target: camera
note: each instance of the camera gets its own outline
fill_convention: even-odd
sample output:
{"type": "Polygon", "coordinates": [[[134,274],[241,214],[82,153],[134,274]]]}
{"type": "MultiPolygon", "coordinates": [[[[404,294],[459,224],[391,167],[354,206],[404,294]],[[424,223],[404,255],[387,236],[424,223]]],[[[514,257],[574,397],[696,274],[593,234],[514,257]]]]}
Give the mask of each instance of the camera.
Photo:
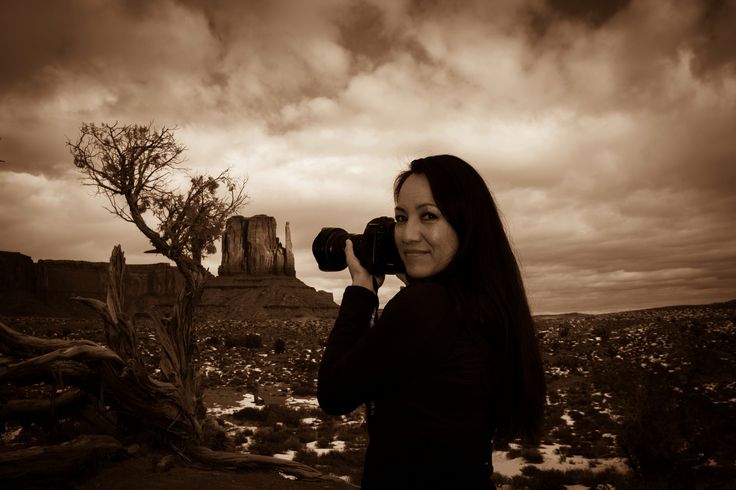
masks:
{"type": "Polygon", "coordinates": [[[379,217],[369,221],[363,234],[351,234],[341,228],[323,228],[315,238],[312,245],[312,251],[321,271],[339,271],[345,269],[347,265],[344,249],[347,238],[352,241],[355,254],[364,268],[374,275],[404,273],[405,269],[394,240],[395,219],[388,217],[379,217]]]}

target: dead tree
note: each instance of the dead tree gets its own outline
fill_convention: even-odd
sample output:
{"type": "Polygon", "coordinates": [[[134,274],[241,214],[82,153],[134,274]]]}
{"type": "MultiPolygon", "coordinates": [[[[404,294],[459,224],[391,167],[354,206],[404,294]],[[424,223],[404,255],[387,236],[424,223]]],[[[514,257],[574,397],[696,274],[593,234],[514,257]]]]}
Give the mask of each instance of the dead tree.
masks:
{"type": "MultiPolygon", "coordinates": [[[[227,217],[243,205],[247,197],[244,191],[245,181],[231,178],[227,171],[216,176],[193,176],[185,193],[173,188],[172,182],[177,173],[183,171],[182,162],[185,148],[175,140],[173,130],[165,127],[157,130],[151,126],[108,124],[82,124],[78,141],[66,142],[76,166],[84,176],[84,183],[93,187],[107,198],[109,211],[136,226],[152,244],[153,250],[173,261],[184,278],[185,284],[176,301],[170,315],[163,317],[152,315],[161,349],[161,369],[164,379],[172,388],[169,396],[174,397],[179,405],[178,423],[186,423],[186,436],[196,443],[203,441],[201,422],[204,412],[198,375],[194,361],[196,346],[193,323],[194,311],[209,273],[200,265],[204,254],[214,252],[214,242],[222,233],[227,217]],[[149,210],[157,222],[156,226],[150,225],[143,216],[149,210]],[[225,194],[217,193],[224,186],[225,194]]],[[[85,302],[100,313],[106,325],[106,338],[133,369],[140,369],[135,350],[135,339],[133,327],[119,317],[123,298],[122,277],[113,278],[111,274],[107,305],[90,300],[85,302]]],[[[113,254],[112,260],[122,260],[122,254],[113,254]]]]}
{"type": "MultiPolygon", "coordinates": [[[[106,346],[86,340],[43,339],[20,333],[0,322],[0,351],[3,355],[0,365],[0,383],[28,384],[43,381],[61,383],[66,387],[61,393],[34,400],[17,400],[4,404],[0,410],[0,421],[24,418],[44,418],[50,415],[61,416],[69,405],[96,411],[96,420],[135,420],[142,430],[155,434],[183,456],[209,465],[236,468],[259,468],[270,467],[307,479],[332,479],[303,464],[267,456],[215,451],[201,445],[204,414],[197,411],[194,402],[182,388],[186,385],[178,377],[184,364],[179,356],[184,354],[177,345],[172,344],[164,320],[157,326],[163,353],[161,366],[165,381],[152,377],[137,351],[138,344],[133,323],[123,311],[123,282],[125,262],[120,246],[116,246],[112,252],[108,272],[108,292],[106,301],[87,298],[75,298],[96,310],[103,320],[106,346]]],[[[66,444],[19,451],[0,452],[0,478],[9,479],[38,471],[66,472],[81,461],[101,452],[122,451],[122,445],[112,436],[103,434],[98,436],[81,436],[66,444]]]]}
{"type": "MultiPolygon", "coordinates": [[[[107,198],[110,212],[135,225],[148,239],[156,252],[172,260],[184,278],[185,284],[169,314],[164,316],[150,315],[155,327],[160,348],[160,377],[151,376],[139,352],[135,326],[124,310],[124,256],[119,246],[114,248],[110,259],[106,301],[89,298],[75,298],[96,311],[102,317],[106,346],[85,340],[75,341],[39,338],[22,334],[0,322],[0,383],[30,384],[42,381],[52,387],[43,399],[12,400],[0,408],[0,424],[6,420],[59,414],[66,410],[86,411],[87,419],[109,434],[118,426],[156,434],[161,441],[184,457],[213,465],[242,468],[271,466],[303,478],[328,478],[302,464],[266,456],[212,451],[204,446],[206,413],[202,401],[202,391],[195,359],[196,345],[193,322],[194,311],[209,273],[201,265],[202,256],[214,252],[214,242],[222,232],[226,219],[245,202],[244,180],[232,179],[226,171],[215,177],[191,176],[189,188],[184,193],[172,188],[173,174],[180,171],[184,147],[176,142],[170,129],[155,130],[152,126],[121,126],[117,124],[84,124],[78,141],[67,143],[76,165],[84,175],[84,183],[93,186],[107,198]],[[144,216],[148,210],[158,222],[152,227],[144,216]]],[[[0,477],[17,474],[17,470],[29,465],[35,470],[49,457],[68,453],[72,461],[94,451],[116,451],[122,446],[108,435],[72,441],[65,445],[28,453],[0,453],[0,477]]]]}

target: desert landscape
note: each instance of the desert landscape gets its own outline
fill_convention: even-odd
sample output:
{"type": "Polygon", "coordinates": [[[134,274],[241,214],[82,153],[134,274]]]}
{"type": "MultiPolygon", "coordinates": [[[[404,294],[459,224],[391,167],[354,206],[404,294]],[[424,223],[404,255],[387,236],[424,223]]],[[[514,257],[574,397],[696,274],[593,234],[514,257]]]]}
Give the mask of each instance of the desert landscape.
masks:
{"type": "MultiPolygon", "coordinates": [[[[449,171],[419,187],[439,212],[426,215],[444,232],[416,236],[437,251],[485,251],[476,264],[495,264],[478,283],[517,282],[516,267],[499,267],[492,255],[511,244],[540,341],[547,387],[543,438],[538,445],[497,439],[492,456],[494,482],[499,489],[736,489],[736,150],[736,0],[609,0],[480,0],[156,1],[34,0],[2,3],[0,97],[0,488],[121,489],[338,489],[359,487],[368,438],[363,408],[341,417],[324,415],[315,400],[315,378],[344,289],[352,275],[321,264],[318,255],[342,255],[342,234],[360,234],[374,218],[420,208],[401,204],[405,173],[418,160],[464,161],[487,186],[501,247],[481,243],[470,223],[489,223],[466,184],[442,190],[467,172],[449,171]],[[327,229],[334,240],[313,241],[327,229]]],[[[384,307],[404,284],[391,274],[376,293],[384,307]]],[[[499,302],[513,288],[494,286],[499,302]]]]}
{"type": "MultiPolygon", "coordinates": [[[[736,432],[736,385],[732,374],[736,367],[736,301],[709,305],[680,306],[595,315],[576,314],[535,317],[542,343],[548,387],[545,436],[540,447],[523,447],[511,441],[498,445],[493,456],[496,483],[511,488],[633,488],[728,488],[736,478],[734,455],[736,432]]],[[[315,380],[323,345],[332,323],[329,319],[299,318],[272,320],[198,320],[199,361],[203,375],[205,404],[222,429],[221,449],[267,455],[301,462],[350,484],[359,484],[367,438],[361,409],[341,418],[322,414],[315,401],[315,380]]],[[[137,486],[145,474],[150,488],[187,487],[198,479],[190,471],[209,475],[211,485],[227,488],[227,481],[237,481],[241,488],[340,488],[340,482],[303,482],[277,472],[211,472],[189,468],[184,460],[158,453],[154,448],[136,445],[131,455],[111,457],[80,467],[79,478],[60,487],[88,488],[137,486]],[[115,468],[142,463],[144,470],[121,472],[115,468]]],[[[103,340],[100,323],[92,318],[2,317],[0,321],[30,335],[55,338],[103,340]]],[[[83,431],[83,423],[61,419],[52,427],[5,420],[1,451],[49,444],[83,431]]],[[[158,351],[149,325],[140,321],[141,343],[154,370],[158,351]]],[[[4,382],[1,396],[6,399],[15,387],[4,382]]],[[[40,481],[45,487],[54,482],[30,477],[17,483],[40,481]]]]}

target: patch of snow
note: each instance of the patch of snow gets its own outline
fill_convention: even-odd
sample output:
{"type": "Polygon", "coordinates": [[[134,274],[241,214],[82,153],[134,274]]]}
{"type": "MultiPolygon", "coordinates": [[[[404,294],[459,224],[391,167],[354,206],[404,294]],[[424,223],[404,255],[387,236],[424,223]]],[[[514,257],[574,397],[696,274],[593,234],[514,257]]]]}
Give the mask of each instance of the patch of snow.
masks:
{"type": "Polygon", "coordinates": [[[218,372],[222,375],[222,371],[217,368],[213,366],[209,362],[205,362],[202,367],[205,375],[208,375],[213,372],[218,372]]]}
{"type": "Polygon", "coordinates": [[[215,406],[208,409],[208,413],[215,415],[230,415],[244,408],[252,408],[263,409],[263,406],[255,405],[255,399],[253,394],[247,393],[242,399],[238,401],[236,406],[228,407],[223,407],[215,406]]]}
{"type": "Polygon", "coordinates": [[[319,408],[319,404],[316,397],[303,398],[290,396],[286,400],[286,405],[290,407],[305,408],[319,408]]]}
{"type": "Polygon", "coordinates": [[[560,456],[555,451],[562,446],[558,444],[538,446],[544,462],[537,464],[531,464],[525,461],[523,457],[508,459],[505,451],[494,452],[492,458],[493,470],[507,477],[512,477],[520,474],[523,467],[531,465],[541,470],[553,470],[566,471],[576,469],[584,469],[596,472],[600,472],[610,468],[620,473],[627,473],[629,469],[623,458],[600,458],[592,460],[579,455],[567,455],[562,462],[560,456]]]}
{"type": "Polygon", "coordinates": [[[315,452],[319,455],[327,454],[328,453],[334,451],[340,452],[344,451],[346,446],[344,441],[337,440],[330,443],[331,448],[321,448],[317,447],[317,441],[312,441],[306,444],[307,449],[311,450],[315,452]]]}
{"type": "Polygon", "coordinates": [[[296,451],[292,450],[287,450],[286,453],[277,453],[273,455],[275,457],[281,459],[293,461],[294,458],[296,454],[296,451]]]}
{"type": "Polygon", "coordinates": [[[297,477],[293,475],[289,475],[282,472],[278,472],[280,476],[286,479],[291,480],[297,480],[297,477]]]}

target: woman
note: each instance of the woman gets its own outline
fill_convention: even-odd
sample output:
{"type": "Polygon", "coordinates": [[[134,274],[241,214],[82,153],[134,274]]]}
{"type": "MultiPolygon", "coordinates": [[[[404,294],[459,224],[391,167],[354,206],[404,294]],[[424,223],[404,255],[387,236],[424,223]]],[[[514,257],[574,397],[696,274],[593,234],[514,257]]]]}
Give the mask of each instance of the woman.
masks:
{"type": "Polygon", "coordinates": [[[394,239],[406,269],[407,286],[387,303],[379,320],[371,327],[371,316],[378,304],[377,290],[384,278],[371,276],[360,264],[349,240],[344,248],[353,285],[346,287],[339,313],[327,343],[319,373],[318,397],[321,408],[329,414],[345,414],[366,403],[369,437],[362,488],[493,488],[490,465],[493,437],[536,439],[539,435],[545,397],[543,371],[534,328],[518,266],[491,195],[481,176],[466,161],[445,154],[412,161],[409,169],[398,176],[395,183],[396,221],[394,239]]]}

